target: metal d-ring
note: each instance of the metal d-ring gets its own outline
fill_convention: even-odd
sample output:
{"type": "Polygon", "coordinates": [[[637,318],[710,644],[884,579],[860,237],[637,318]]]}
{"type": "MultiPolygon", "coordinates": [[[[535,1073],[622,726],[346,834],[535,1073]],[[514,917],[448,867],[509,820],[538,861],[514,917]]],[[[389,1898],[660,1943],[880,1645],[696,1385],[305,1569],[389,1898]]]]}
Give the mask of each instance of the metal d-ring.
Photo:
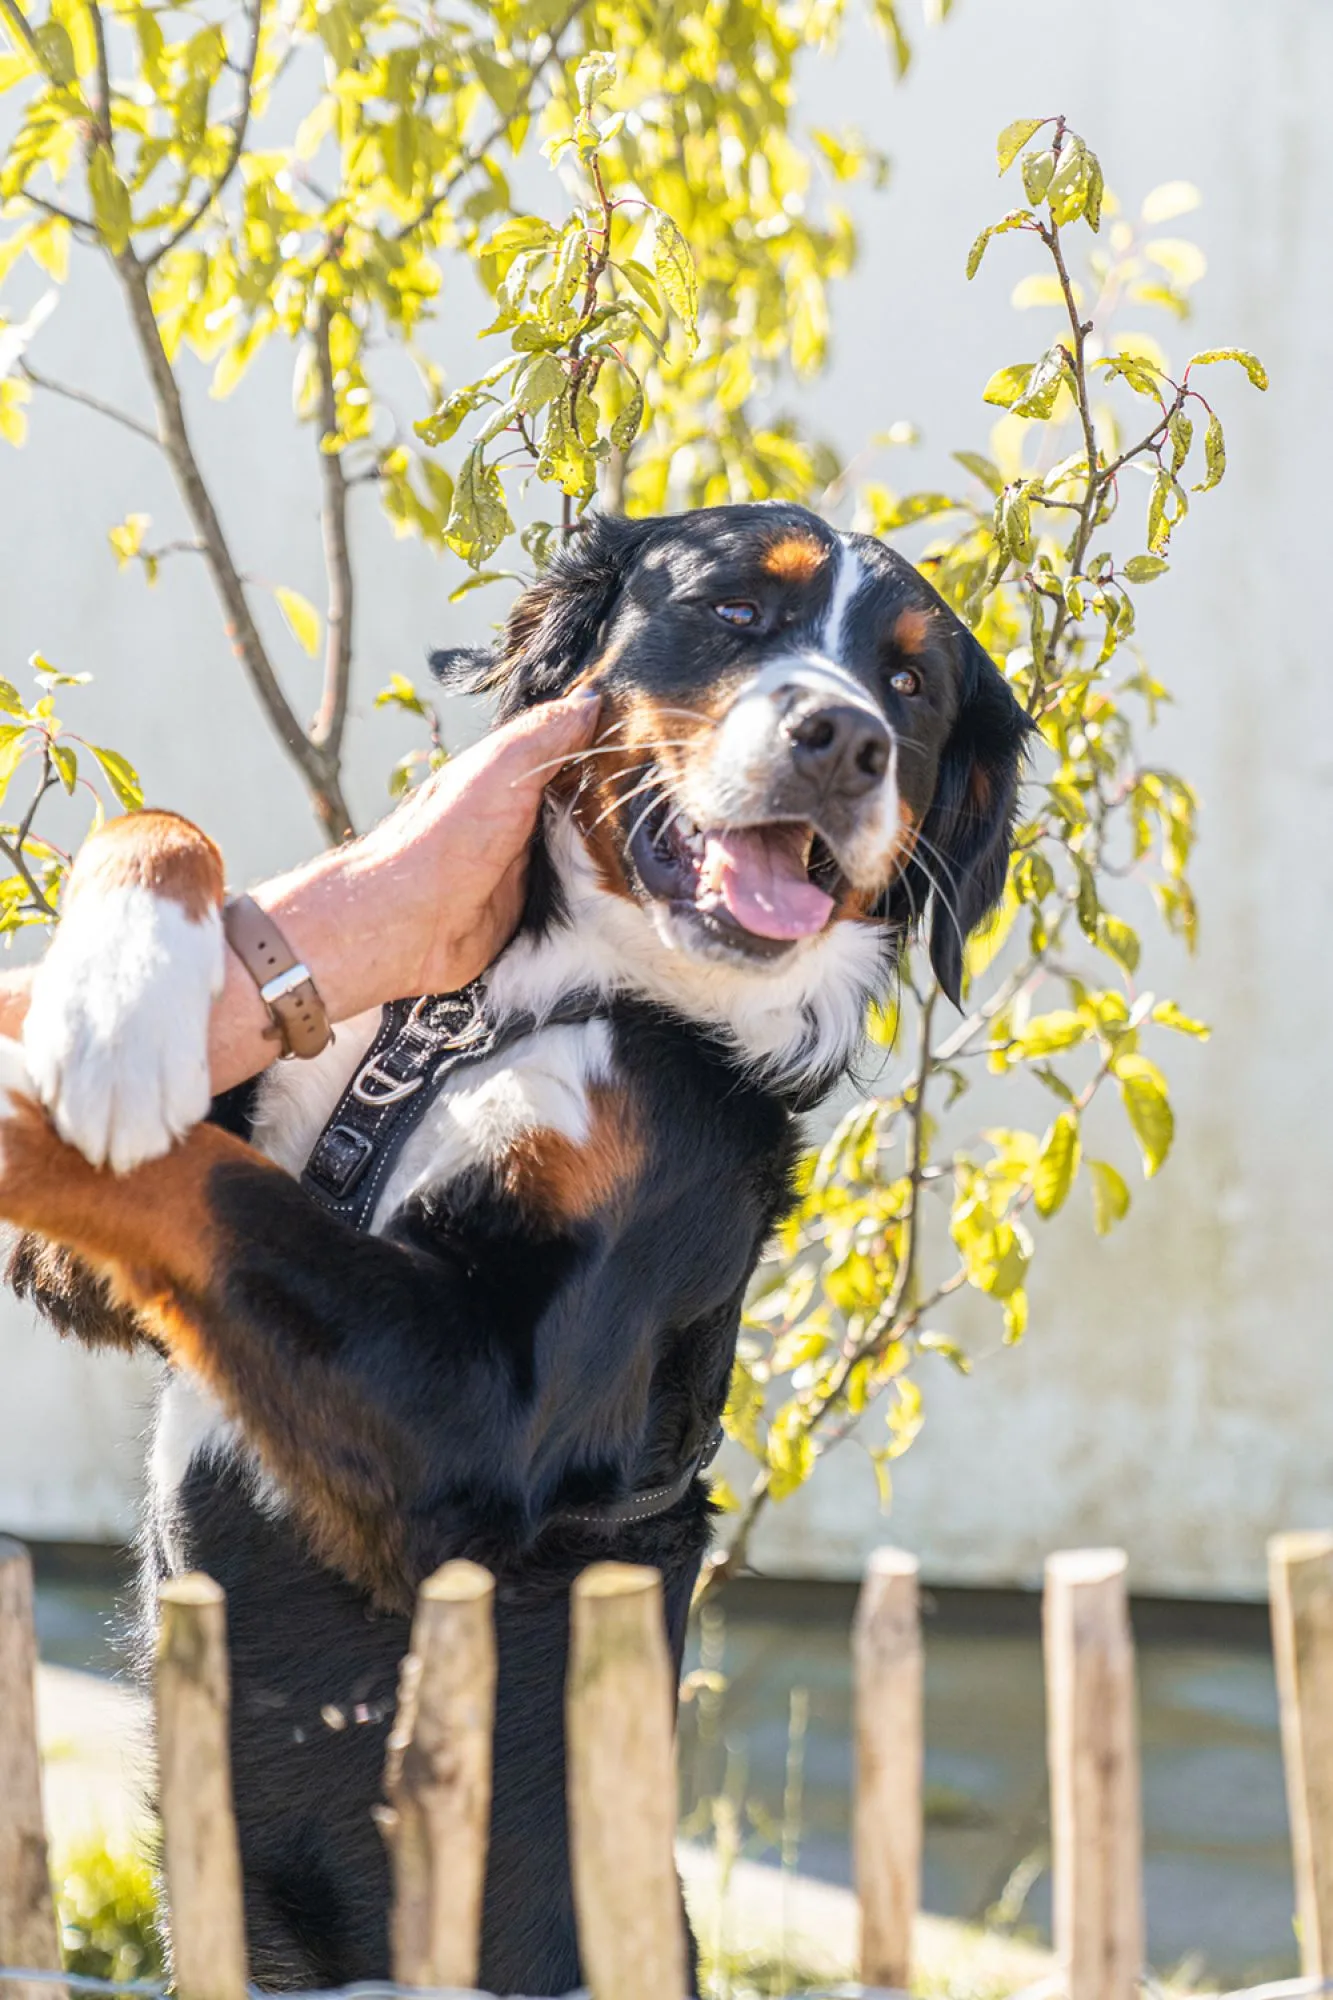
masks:
{"type": "Polygon", "coordinates": [[[366,1064],[351,1084],[351,1095],[371,1107],[387,1106],[405,1099],[420,1088],[425,1078],[419,1075],[400,1081],[381,1068],[377,1062],[373,1061],[366,1064]],[[372,1081],[382,1087],[373,1092],[364,1087],[372,1081]]]}

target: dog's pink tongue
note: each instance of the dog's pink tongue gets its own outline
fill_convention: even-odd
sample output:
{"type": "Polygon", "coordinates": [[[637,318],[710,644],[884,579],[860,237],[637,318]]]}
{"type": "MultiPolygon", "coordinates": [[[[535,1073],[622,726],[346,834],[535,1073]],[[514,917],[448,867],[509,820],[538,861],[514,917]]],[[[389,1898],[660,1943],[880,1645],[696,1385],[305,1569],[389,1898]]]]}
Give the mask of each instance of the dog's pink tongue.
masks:
{"type": "Polygon", "coordinates": [[[794,939],[821,931],[833,908],[833,899],[808,880],[804,860],[805,836],[800,828],[761,830],[724,830],[705,833],[701,883],[718,894],[735,922],[754,935],[774,939],[794,939]]]}

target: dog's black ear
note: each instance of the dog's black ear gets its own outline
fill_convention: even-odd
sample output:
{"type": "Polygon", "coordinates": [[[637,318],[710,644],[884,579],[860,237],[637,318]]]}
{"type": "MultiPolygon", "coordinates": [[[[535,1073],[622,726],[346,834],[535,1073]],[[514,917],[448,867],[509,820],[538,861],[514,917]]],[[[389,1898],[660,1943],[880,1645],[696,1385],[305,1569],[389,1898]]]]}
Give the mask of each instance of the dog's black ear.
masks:
{"type": "Polygon", "coordinates": [[[502,640],[491,650],[456,649],[431,655],[431,668],[446,687],[457,692],[500,691],[500,719],[568,692],[594,653],[600,631],[611,614],[630,563],[654,531],[658,522],[598,514],[590,515],[556,551],[538,580],[515,601],[502,640]]]}
{"type": "Polygon", "coordinates": [[[1032,723],[989,655],[960,623],[956,629],[963,669],[961,703],[942,758],[934,800],[922,826],[921,851],[933,895],[929,943],[930,961],[942,988],[956,1006],[961,1006],[964,943],[1003,898],[1020,780],[1032,723]]]}

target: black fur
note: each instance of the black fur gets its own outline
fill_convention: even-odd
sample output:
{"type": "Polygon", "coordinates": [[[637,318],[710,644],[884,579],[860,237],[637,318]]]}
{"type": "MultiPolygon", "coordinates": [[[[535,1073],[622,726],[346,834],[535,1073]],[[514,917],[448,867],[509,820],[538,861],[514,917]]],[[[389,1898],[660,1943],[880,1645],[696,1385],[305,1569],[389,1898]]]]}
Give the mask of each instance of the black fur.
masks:
{"type": "MultiPolygon", "coordinates": [[[[259,1163],[217,1169],[208,1191],[221,1245],[214,1291],[191,1302],[214,1384],[245,1439],[242,1452],[195,1456],[171,1515],[149,1524],[149,1572],[200,1566],[227,1589],[233,1684],[233,1758],[254,1979],[274,1990],[334,1985],[387,1973],[387,1870],[374,1818],[397,1676],[416,1587],[444,1559],[467,1554],[496,1573],[499,1667],[494,1798],[480,1983],[496,1993],[562,1994],[579,1982],[566,1846],[563,1703],[569,1584],[587,1563],[605,1556],[657,1566],[663,1575],[671,1650],[679,1665],[691,1592],[709,1536],[709,1504],[700,1483],[664,1515],[609,1531],[563,1521],[565,1511],[669,1480],[709,1433],[725,1401],[745,1285],[787,1200],[799,1138],[793,1107],[812,1082],[762,1082],[705,1030],[640,1000],[607,1002],[615,1081],[641,1145],[630,1196],[575,1219],[523,1203],[496,1170],[475,1171],[408,1204],[380,1237],[357,1236],[259,1163]]],[[[498,689],[503,715],[558,696],[594,669],[609,695],[704,701],[806,630],[816,636],[830,600],[828,575],[799,590],[766,579],[756,555],[786,532],[838,555],[828,528],[798,508],[726,508],[669,521],[590,521],[518,604],[495,654],[436,656],[447,682],[498,689]],[[763,628],[746,636],[709,623],[707,592],[754,597],[763,628]]],[[[930,952],[944,988],[958,1000],[964,933],[1001,893],[1026,722],[995,667],[910,565],[875,544],[857,544],[874,586],[858,598],[845,655],[905,746],[901,780],[924,842],[878,913],[899,934],[935,893],[930,952]],[[927,613],[919,699],[893,694],[902,612],[927,613]]],[[[30,1256],[21,1273],[42,1309],[91,1338],[127,1337],[97,1286],[72,1305],[30,1256]]],[[[539,844],[530,883],[528,925],[541,930],[563,920],[558,880],[539,844]]],[[[242,1130],[250,1107],[234,1094],[214,1116],[242,1130]]]]}

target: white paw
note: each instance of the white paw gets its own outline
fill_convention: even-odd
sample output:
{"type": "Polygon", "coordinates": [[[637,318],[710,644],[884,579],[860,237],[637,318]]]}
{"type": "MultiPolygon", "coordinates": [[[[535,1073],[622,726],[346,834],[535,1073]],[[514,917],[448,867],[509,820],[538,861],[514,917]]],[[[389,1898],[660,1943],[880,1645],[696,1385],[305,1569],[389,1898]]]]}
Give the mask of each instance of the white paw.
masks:
{"type": "Polygon", "coordinates": [[[176,900],[135,884],[103,887],[89,883],[71,898],[51,948],[36,971],[22,1042],[36,1092],[63,1138],[94,1164],[122,1172],[163,1154],[207,1113],[210,1100],[207,1047],[210,1004],[223,985],[224,944],[220,915],[212,908],[196,921],[176,900]]]}

